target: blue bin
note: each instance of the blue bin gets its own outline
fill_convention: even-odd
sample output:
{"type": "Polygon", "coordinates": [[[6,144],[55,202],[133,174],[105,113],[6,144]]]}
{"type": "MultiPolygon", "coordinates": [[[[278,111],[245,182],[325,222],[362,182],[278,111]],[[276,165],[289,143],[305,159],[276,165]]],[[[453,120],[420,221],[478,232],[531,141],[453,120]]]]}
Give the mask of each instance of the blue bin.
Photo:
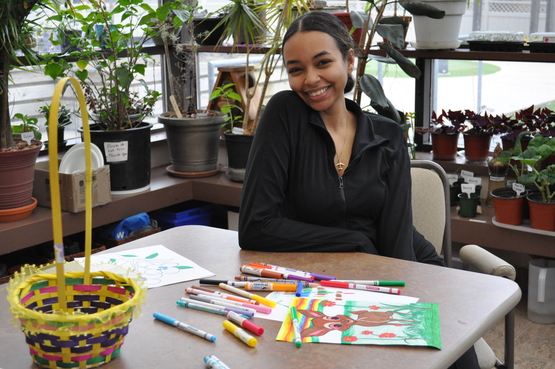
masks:
{"type": "Polygon", "coordinates": [[[213,209],[211,204],[194,200],[193,200],[178,204],[162,209],[151,214],[151,218],[156,219],[162,230],[179,226],[188,225],[211,225],[211,220],[213,209]]]}

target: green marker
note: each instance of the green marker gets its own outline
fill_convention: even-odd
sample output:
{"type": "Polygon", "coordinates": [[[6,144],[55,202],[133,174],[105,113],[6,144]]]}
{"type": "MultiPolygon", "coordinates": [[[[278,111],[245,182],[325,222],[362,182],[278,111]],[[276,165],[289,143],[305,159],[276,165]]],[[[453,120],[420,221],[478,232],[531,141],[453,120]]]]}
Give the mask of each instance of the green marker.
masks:
{"type": "Polygon", "coordinates": [[[295,343],[297,348],[300,348],[302,345],[302,338],[301,338],[297,314],[297,309],[293,306],[290,307],[290,312],[293,326],[295,334],[295,343]]]}
{"type": "Polygon", "coordinates": [[[407,284],[403,281],[388,281],[368,280],[335,280],[338,282],[343,282],[350,283],[367,285],[380,286],[404,286],[407,284]]]}

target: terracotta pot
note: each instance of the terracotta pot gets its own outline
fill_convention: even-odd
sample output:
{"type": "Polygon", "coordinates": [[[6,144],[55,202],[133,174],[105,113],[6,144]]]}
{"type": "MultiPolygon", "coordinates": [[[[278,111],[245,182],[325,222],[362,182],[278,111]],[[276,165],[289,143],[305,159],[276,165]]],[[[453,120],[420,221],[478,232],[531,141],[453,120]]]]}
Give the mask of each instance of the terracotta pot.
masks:
{"type": "Polygon", "coordinates": [[[497,188],[491,191],[491,195],[493,199],[494,209],[496,221],[502,223],[512,225],[518,225],[522,224],[523,220],[524,207],[527,205],[526,201],[526,192],[517,197],[516,191],[509,187],[500,187],[502,188],[497,188]]]}
{"type": "Polygon", "coordinates": [[[530,224],[531,228],[549,231],[555,231],[555,202],[543,203],[540,196],[536,194],[527,196],[530,212],[530,224]]]}
{"type": "Polygon", "coordinates": [[[463,134],[464,142],[465,157],[467,161],[472,162],[485,162],[489,158],[491,138],[491,135],[481,135],[477,136],[473,135],[463,134]]]}
{"type": "Polygon", "coordinates": [[[29,217],[33,211],[36,207],[38,203],[37,199],[31,197],[31,203],[27,205],[21,207],[9,209],[0,210],[0,222],[7,222],[19,220],[29,217]]]}
{"type": "MultiPolygon", "coordinates": [[[[334,15],[338,17],[345,25],[349,31],[351,30],[353,26],[352,23],[349,12],[340,12],[336,13],[331,13],[334,15]]],[[[356,43],[358,44],[360,41],[362,33],[362,29],[358,28],[352,33],[352,36],[356,43]]]]}
{"type": "Polygon", "coordinates": [[[434,160],[454,160],[456,156],[458,147],[457,147],[459,135],[459,132],[451,134],[445,134],[431,133],[432,141],[432,154],[434,160]]]}
{"type": "Polygon", "coordinates": [[[41,144],[30,149],[0,153],[0,210],[7,209],[18,208],[29,205],[32,201],[32,194],[36,159],[43,144],[38,141],[33,141],[41,144]]]}

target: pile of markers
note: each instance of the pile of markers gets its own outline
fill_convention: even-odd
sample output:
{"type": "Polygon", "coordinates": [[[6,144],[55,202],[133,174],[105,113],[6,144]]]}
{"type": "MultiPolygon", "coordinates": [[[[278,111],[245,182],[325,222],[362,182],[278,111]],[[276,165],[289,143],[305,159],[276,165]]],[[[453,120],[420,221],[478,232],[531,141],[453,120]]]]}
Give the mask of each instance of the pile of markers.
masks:
{"type": "MultiPolygon", "coordinates": [[[[184,291],[190,294],[176,302],[179,306],[221,315],[227,317],[222,323],[224,328],[251,348],[257,346],[257,339],[251,333],[259,336],[264,333],[264,329],[256,324],[249,320],[255,313],[270,314],[277,302],[248,291],[269,291],[294,292],[297,297],[301,296],[304,288],[311,288],[321,286],[349,289],[358,289],[370,291],[397,294],[401,293],[400,289],[389,286],[404,286],[406,282],[396,281],[357,281],[337,280],[335,277],[292,269],[264,263],[251,263],[240,267],[241,272],[251,276],[239,276],[232,280],[199,279],[200,284],[216,285],[227,292],[205,288],[200,286],[187,287],[184,291]]],[[[154,317],[159,320],[212,342],[216,340],[215,336],[159,313],[155,312],[154,317]]],[[[296,338],[294,342],[297,347],[301,347],[302,343],[296,309],[293,305],[289,310],[296,338]]],[[[208,368],[229,368],[213,355],[203,358],[208,368]]]]}

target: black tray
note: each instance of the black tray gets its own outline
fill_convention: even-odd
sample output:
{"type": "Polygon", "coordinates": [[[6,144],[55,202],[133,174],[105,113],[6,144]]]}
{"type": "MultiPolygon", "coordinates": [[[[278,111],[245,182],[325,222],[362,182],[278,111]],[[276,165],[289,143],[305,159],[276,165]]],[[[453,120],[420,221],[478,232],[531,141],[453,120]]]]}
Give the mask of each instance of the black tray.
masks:
{"type": "Polygon", "coordinates": [[[522,41],[519,42],[515,41],[486,41],[470,40],[466,42],[468,42],[470,51],[490,51],[513,52],[519,52],[523,50],[524,42],[522,41]]]}
{"type": "Polygon", "coordinates": [[[537,42],[529,42],[529,49],[531,53],[555,53],[555,43],[537,42]]]}

